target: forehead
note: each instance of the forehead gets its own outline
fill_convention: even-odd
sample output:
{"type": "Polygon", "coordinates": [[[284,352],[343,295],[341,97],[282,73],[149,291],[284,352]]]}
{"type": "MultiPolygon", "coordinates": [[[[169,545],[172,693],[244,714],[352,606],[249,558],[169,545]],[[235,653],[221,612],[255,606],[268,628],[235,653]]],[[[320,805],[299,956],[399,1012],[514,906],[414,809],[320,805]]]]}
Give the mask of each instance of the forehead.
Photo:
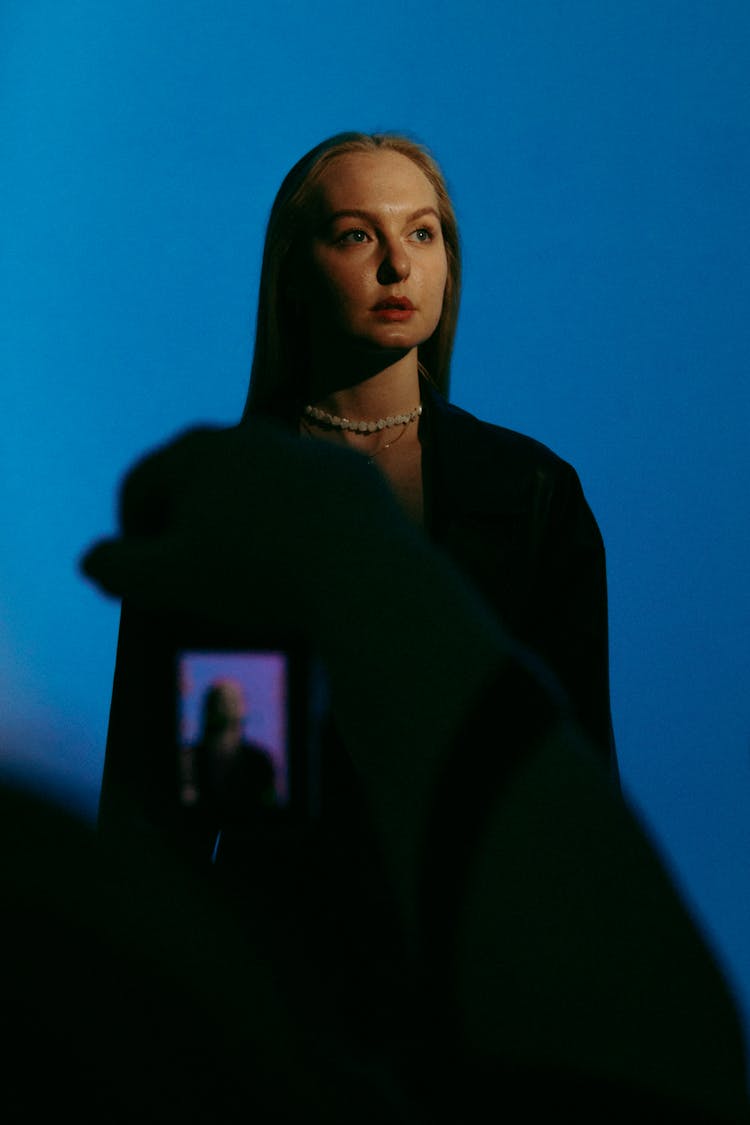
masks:
{"type": "Polygon", "coordinates": [[[437,195],[430,181],[418,166],[406,156],[392,150],[381,151],[343,154],[333,159],[323,171],[318,182],[317,199],[319,206],[329,213],[350,208],[369,211],[410,212],[429,206],[439,209],[437,195]]]}

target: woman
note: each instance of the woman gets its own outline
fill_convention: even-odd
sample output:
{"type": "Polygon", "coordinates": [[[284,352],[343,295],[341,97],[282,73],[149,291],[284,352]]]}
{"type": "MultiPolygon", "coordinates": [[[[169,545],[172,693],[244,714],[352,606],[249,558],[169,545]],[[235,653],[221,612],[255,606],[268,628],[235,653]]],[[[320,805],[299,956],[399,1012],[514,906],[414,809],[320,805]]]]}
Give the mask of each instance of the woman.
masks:
{"type": "MultiPolygon", "coordinates": [[[[605,560],[601,537],[574,470],[539,442],[477,419],[445,401],[459,301],[460,259],[457,225],[443,176],[425,149],[401,136],[345,133],[325,141],[300,160],[285,178],[271,211],[262,265],[254,360],[244,419],[261,414],[281,421],[307,439],[356,447],[385,477],[408,514],[475,585],[510,633],[543,661],[564,688],[580,725],[616,777],[609,704],[605,560]]],[[[145,743],[162,744],[172,736],[169,684],[172,639],[156,643],[163,630],[126,604],[123,608],[100,811],[102,827],[115,826],[119,793],[134,797],[149,821],[162,821],[172,793],[174,765],[165,754],[150,753],[145,743]],[[144,739],[144,714],[153,733],[144,739]]],[[[320,590],[335,607],[336,590],[320,590]]]]}
{"type": "Polygon", "coordinates": [[[270,215],[262,268],[254,361],[245,415],[272,415],[298,428],[303,438],[341,443],[358,449],[386,476],[407,512],[472,580],[513,635],[540,657],[564,686],[580,723],[616,775],[609,703],[606,580],[603,542],[574,470],[545,447],[526,437],[476,419],[445,401],[459,304],[460,256],[456,219],[441,171],[425,149],[402,136],[347,133],[328,138],[300,160],[284,180],[270,215]]]}
{"type": "MultiPolygon", "coordinates": [[[[601,537],[573,468],[537,441],[475,418],[446,401],[460,290],[460,252],[456,220],[442,174],[427,150],[402,136],[345,133],[326,140],[301,159],[286,176],[271,210],[262,264],[254,357],[244,418],[262,414],[281,421],[307,439],[354,446],[385,476],[408,514],[475,585],[510,633],[537,655],[565,689],[577,719],[615,778],[617,773],[610,719],[605,558],[601,537]]],[[[135,797],[149,819],[162,819],[173,788],[173,764],[166,756],[132,750],[144,744],[144,714],[156,744],[172,737],[169,683],[170,644],[156,645],[154,623],[126,604],[123,609],[100,811],[102,826],[113,825],[120,791],[135,797]]],[[[335,590],[320,592],[335,605],[335,590]]]]}

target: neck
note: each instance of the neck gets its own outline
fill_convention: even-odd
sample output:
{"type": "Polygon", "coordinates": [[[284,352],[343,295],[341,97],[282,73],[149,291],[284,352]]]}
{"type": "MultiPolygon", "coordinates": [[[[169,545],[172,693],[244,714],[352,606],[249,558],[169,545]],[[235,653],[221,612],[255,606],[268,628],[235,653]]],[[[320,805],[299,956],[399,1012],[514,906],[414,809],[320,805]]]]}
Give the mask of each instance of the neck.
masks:
{"type": "Polygon", "coordinates": [[[407,353],[386,364],[374,365],[353,364],[346,375],[339,364],[320,370],[314,367],[307,401],[331,414],[356,419],[369,420],[409,412],[419,403],[420,392],[416,347],[407,353]]]}

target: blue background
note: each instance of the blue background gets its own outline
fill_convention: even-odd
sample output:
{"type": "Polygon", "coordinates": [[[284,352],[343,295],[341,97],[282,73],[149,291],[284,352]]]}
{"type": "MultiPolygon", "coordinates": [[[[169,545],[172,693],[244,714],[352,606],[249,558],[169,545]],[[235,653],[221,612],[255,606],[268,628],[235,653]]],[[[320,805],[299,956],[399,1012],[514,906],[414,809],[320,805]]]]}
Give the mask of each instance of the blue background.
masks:
{"type": "Polygon", "coordinates": [[[319,10],[304,2],[6,0],[0,10],[0,419],[0,658],[5,769],[89,816],[95,812],[119,612],[77,576],[76,559],[90,540],[114,528],[116,483],[133,457],[190,422],[237,420],[247,386],[262,235],[273,195],[288,166],[322,137],[342,129],[404,129],[429,143],[447,173],[463,233],[466,278],[451,397],[477,414],[539,437],[576,465],[608,545],[613,703],[622,774],[627,789],[730,976],[745,1012],[750,1012],[750,764],[748,752],[748,478],[750,5],[744,0],[503,0],[369,5],[332,0],[319,10]]]}

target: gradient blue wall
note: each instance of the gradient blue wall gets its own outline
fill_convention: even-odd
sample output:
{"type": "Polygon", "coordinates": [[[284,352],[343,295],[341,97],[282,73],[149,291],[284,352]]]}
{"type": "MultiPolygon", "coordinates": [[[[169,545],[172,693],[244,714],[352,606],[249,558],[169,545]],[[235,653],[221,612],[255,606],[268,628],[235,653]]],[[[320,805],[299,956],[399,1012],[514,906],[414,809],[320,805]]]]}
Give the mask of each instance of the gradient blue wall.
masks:
{"type": "Polygon", "coordinates": [[[99,785],[118,612],[77,577],[76,557],[93,538],[113,528],[115,486],[132,457],[192,421],[235,421],[246,390],[262,232],[275,188],[292,161],[324,135],[346,128],[403,128],[428,142],[445,168],[455,197],[465,245],[466,285],[452,387],[454,400],[483,416],[537,436],[576,465],[607,542],[610,574],[613,701],[623,779],[750,1012],[750,763],[748,757],[748,251],[750,7],[745,0],[525,0],[373,6],[332,0],[317,15],[304,0],[278,0],[273,5],[207,0],[104,2],[100,0],[6,0],[0,10],[0,363],[0,661],[5,769],[91,815],[99,785]]]}

